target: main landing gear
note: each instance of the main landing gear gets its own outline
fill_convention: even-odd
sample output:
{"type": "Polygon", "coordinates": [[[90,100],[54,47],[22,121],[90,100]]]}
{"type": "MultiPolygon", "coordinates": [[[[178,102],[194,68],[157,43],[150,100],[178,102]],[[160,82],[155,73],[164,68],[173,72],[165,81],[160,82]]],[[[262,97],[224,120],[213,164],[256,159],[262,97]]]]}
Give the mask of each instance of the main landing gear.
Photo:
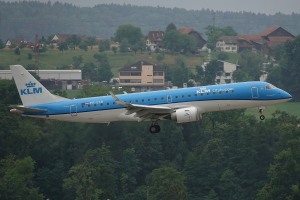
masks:
{"type": "Polygon", "coordinates": [[[260,120],[264,120],[265,118],[265,116],[263,114],[263,108],[259,108],[260,118],[259,116],[260,120]]]}
{"type": "Polygon", "coordinates": [[[156,121],[154,122],[152,122],[152,124],[149,129],[150,133],[153,134],[161,132],[160,131],[160,127],[157,123],[156,121]]]}

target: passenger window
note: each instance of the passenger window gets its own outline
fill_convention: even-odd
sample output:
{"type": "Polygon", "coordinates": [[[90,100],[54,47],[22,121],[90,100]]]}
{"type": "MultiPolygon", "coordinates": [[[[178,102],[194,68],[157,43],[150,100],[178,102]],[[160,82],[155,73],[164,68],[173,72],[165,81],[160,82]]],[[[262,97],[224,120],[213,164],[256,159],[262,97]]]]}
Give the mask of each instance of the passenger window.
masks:
{"type": "Polygon", "coordinates": [[[219,94],[222,94],[222,91],[219,91],[219,94]]]}
{"type": "Polygon", "coordinates": [[[191,97],[190,93],[188,96],[189,97],[191,97]]]}
{"type": "Polygon", "coordinates": [[[154,98],[155,102],[157,99],[158,98],[154,98]]]}
{"type": "Polygon", "coordinates": [[[110,105],[109,101],[107,104],[108,105],[110,105]]]}
{"type": "Polygon", "coordinates": [[[136,103],[138,103],[138,100],[135,100],[136,103]]]}
{"type": "Polygon", "coordinates": [[[182,95],[182,98],[184,98],[184,95],[182,95]]]}
{"type": "Polygon", "coordinates": [[[195,93],[194,96],[197,96],[197,93],[195,93]]]}
{"type": "Polygon", "coordinates": [[[164,97],[161,97],[161,100],[164,100],[164,97]]]}

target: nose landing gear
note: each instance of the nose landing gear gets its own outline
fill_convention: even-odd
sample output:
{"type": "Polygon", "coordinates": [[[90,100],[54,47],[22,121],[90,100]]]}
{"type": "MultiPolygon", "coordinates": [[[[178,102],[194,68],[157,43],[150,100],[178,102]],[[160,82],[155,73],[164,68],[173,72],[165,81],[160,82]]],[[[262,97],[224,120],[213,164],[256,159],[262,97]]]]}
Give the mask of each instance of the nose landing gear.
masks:
{"type": "Polygon", "coordinates": [[[263,114],[263,108],[259,108],[260,118],[259,116],[260,120],[264,120],[265,118],[265,116],[263,114]]]}

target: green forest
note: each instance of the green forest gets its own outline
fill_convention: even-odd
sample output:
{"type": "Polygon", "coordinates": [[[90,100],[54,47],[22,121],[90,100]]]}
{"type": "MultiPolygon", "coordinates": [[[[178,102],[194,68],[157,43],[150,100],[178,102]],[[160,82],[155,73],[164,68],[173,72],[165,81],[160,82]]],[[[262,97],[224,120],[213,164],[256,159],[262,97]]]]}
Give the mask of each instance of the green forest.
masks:
{"type": "MultiPolygon", "coordinates": [[[[225,199],[299,199],[300,195],[299,185],[300,155],[300,137],[299,118],[292,116],[287,113],[277,111],[269,118],[264,121],[260,121],[253,115],[246,115],[244,110],[240,110],[212,113],[206,113],[200,122],[180,125],[170,121],[161,122],[161,133],[154,135],[149,134],[148,129],[149,123],[132,123],[118,122],[110,124],[90,124],[72,123],[26,118],[9,113],[9,105],[20,103],[14,82],[1,80],[0,85],[0,138],[0,199],[132,199],[140,200],[145,199],[199,199],[208,200],[225,199]]],[[[98,86],[91,86],[83,91],[81,96],[88,96],[105,93],[105,89],[98,86]]]]}
{"type": "MultiPolygon", "coordinates": [[[[300,198],[300,137],[299,118],[284,112],[276,111],[264,121],[257,120],[257,116],[246,114],[246,110],[239,110],[210,113],[205,113],[202,120],[198,122],[179,125],[171,121],[160,122],[161,132],[155,135],[149,134],[148,129],[149,123],[119,122],[108,124],[94,124],[72,123],[27,118],[9,113],[9,105],[20,104],[17,90],[12,80],[0,80],[0,199],[79,199],[104,199],[153,200],[160,199],[169,200],[174,199],[209,200],[256,199],[260,200],[279,199],[295,200],[300,198]]],[[[288,42],[280,49],[279,65],[270,67],[270,80],[288,91],[296,97],[299,92],[300,36],[288,42]]],[[[110,89],[99,85],[91,85],[83,89],[78,97],[106,95],[110,89]]]]}
{"type": "MultiPolygon", "coordinates": [[[[172,121],[160,121],[161,133],[150,135],[148,129],[150,122],[116,122],[109,124],[90,124],[53,121],[23,117],[9,112],[11,105],[21,104],[17,89],[12,80],[0,80],[0,200],[40,200],[44,199],[83,200],[245,200],[300,200],[300,118],[287,112],[275,111],[263,121],[258,119],[258,110],[254,113],[247,110],[236,110],[203,114],[201,121],[192,123],[178,124],[172,121]]],[[[31,37],[36,33],[48,35],[58,32],[105,36],[109,38],[121,24],[133,23],[143,31],[163,29],[173,21],[177,27],[191,27],[201,30],[213,23],[212,18],[213,12],[209,10],[191,11],[176,9],[111,5],[101,5],[90,8],[80,8],[68,4],[28,2],[8,3],[0,2],[0,39],[19,36],[31,37]]],[[[215,22],[217,27],[232,26],[238,33],[258,33],[270,25],[274,24],[286,27],[291,33],[298,35],[295,39],[277,47],[272,53],[277,62],[267,66],[268,77],[267,81],[291,93],[296,104],[300,98],[300,33],[299,14],[286,15],[280,14],[270,15],[247,13],[217,12],[215,22]]],[[[117,67],[140,60],[140,56],[150,59],[150,54],[119,53],[91,51],[84,53],[70,50],[63,52],[56,50],[48,50],[40,55],[43,66],[62,69],[71,63],[83,71],[83,76],[90,78],[105,68],[109,77],[117,73],[117,67]]],[[[216,60],[221,55],[215,55],[205,71],[199,66],[198,57],[190,55],[166,54],[164,59],[158,59],[157,54],[152,53],[153,58],[166,64],[166,78],[179,86],[191,78],[204,84],[211,84],[218,71],[216,60]]],[[[256,80],[261,75],[265,58],[258,53],[244,52],[238,55],[240,67],[233,76],[236,81],[256,80]]],[[[29,50],[21,49],[19,56],[12,49],[0,51],[0,68],[7,69],[11,58],[29,68],[33,61],[28,59],[29,50]]],[[[77,92],[76,97],[88,97],[108,94],[111,88],[97,84],[88,86],[77,92]]],[[[59,95],[67,96],[66,91],[51,91],[59,95]]],[[[293,109],[299,111],[298,102],[293,109]]]]}
{"type": "Polygon", "coordinates": [[[11,3],[0,1],[0,39],[4,40],[16,38],[21,38],[34,41],[35,34],[47,37],[54,34],[84,34],[88,36],[94,36],[108,39],[112,37],[118,26],[125,24],[131,24],[141,28],[144,35],[151,31],[160,30],[164,31],[166,26],[172,22],[179,28],[190,27],[202,33],[207,26],[212,25],[218,27],[232,26],[239,34],[257,34],[269,27],[275,25],[281,26],[296,36],[300,33],[300,14],[294,13],[290,15],[279,13],[273,15],[259,14],[248,12],[228,12],[214,11],[205,9],[201,10],[188,10],[176,8],[170,8],[124,5],[106,4],[102,4],[91,8],[87,7],[77,7],[70,4],[57,3],[46,3],[22,1],[11,3]]]}

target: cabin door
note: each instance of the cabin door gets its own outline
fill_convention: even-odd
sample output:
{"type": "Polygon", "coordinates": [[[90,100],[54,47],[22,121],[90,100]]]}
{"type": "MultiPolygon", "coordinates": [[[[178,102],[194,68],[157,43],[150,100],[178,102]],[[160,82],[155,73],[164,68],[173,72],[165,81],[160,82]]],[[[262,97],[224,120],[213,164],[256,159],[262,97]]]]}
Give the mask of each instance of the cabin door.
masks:
{"type": "Polygon", "coordinates": [[[173,96],[169,95],[167,97],[167,103],[172,103],[172,97],[173,96]]]}
{"type": "Polygon", "coordinates": [[[73,116],[77,116],[77,105],[75,104],[71,104],[70,107],[70,115],[73,116]]]}
{"type": "Polygon", "coordinates": [[[258,89],[258,87],[254,86],[251,88],[252,98],[252,99],[256,99],[259,98],[258,89]]]}

